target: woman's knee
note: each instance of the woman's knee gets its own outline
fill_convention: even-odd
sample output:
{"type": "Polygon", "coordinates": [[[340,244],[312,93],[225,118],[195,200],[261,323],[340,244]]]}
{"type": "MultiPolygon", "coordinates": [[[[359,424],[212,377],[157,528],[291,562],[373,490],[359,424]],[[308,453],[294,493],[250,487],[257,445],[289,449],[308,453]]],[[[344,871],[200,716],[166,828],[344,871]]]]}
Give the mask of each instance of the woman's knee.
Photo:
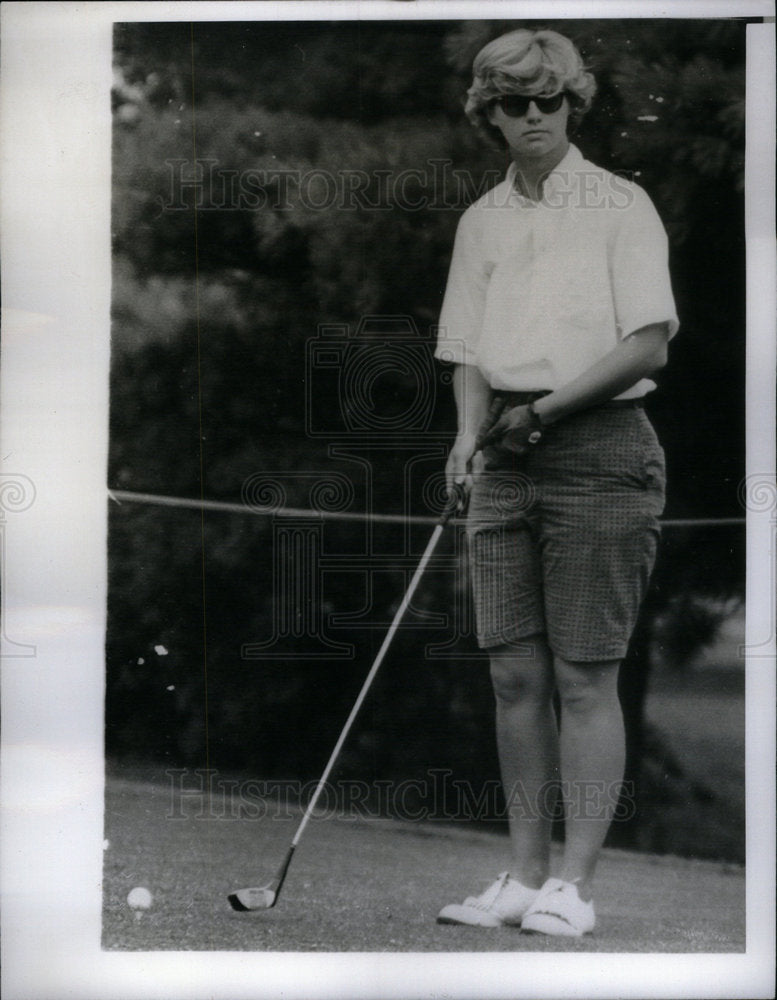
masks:
{"type": "Polygon", "coordinates": [[[619,661],[609,661],[598,663],[573,663],[556,656],[554,663],[555,680],[562,709],[577,713],[587,713],[609,705],[618,705],[617,684],[619,661]]]}
{"type": "Polygon", "coordinates": [[[552,659],[543,640],[537,642],[529,641],[523,648],[501,647],[490,654],[490,667],[492,684],[497,701],[507,704],[530,703],[537,704],[550,702],[553,691],[552,659]]]}

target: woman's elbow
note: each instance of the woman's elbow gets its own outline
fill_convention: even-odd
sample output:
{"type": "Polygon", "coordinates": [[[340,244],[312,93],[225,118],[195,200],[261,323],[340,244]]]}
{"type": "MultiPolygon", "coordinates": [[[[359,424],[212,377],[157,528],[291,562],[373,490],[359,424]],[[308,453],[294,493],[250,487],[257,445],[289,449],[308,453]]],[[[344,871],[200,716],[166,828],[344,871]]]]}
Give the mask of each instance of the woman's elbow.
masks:
{"type": "Polygon", "coordinates": [[[665,335],[655,347],[651,360],[652,364],[652,370],[656,371],[665,367],[668,360],[668,344],[665,335]]]}
{"type": "Polygon", "coordinates": [[[640,368],[643,364],[647,372],[656,371],[664,367],[668,360],[668,330],[666,324],[658,324],[643,328],[632,335],[632,343],[634,348],[640,356],[640,368]]]}

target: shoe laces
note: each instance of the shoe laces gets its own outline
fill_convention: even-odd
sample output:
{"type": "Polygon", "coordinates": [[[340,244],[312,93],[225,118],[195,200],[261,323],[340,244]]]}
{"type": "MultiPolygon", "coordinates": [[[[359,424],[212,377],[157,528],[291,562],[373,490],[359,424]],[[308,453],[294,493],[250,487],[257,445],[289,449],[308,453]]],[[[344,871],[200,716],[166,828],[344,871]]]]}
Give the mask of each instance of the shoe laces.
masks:
{"type": "Polygon", "coordinates": [[[509,878],[509,872],[503,872],[498,877],[480,896],[476,897],[473,903],[476,907],[483,909],[489,909],[493,904],[501,892],[509,878]]]}
{"type": "Polygon", "coordinates": [[[558,894],[570,900],[570,905],[576,908],[592,908],[591,901],[586,902],[581,899],[576,883],[571,883],[558,879],[550,879],[546,885],[536,904],[536,912],[557,915],[553,909],[540,909],[540,907],[550,905],[552,908],[554,898],[558,898],[558,894]]]}

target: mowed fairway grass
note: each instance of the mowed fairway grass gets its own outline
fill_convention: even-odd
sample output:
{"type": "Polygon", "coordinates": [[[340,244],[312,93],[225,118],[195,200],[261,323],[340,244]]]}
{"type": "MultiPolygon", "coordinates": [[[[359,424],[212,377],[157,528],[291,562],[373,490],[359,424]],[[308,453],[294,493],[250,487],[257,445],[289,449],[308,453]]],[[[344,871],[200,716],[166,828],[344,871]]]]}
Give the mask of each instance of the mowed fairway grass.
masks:
{"type": "Polygon", "coordinates": [[[216,797],[210,819],[201,796],[171,797],[170,781],[162,774],[141,778],[116,771],[106,778],[103,949],[136,951],[405,952],[556,951],[663,953],[743,952],[745,948],[745,878],[742,866],[605,850],[598,870],[595,899],[599,921],[594,934],[577,941],[520,934],[516,928],[481,929],[435,924],[438,908],[484,888],[509,862],[507,836],[456,826],[328,816],[312,820],[304,834],[277,907],[263,912],[235,913],[226,901],[229,891],[267,882],[284,856],[301,816],[294,808],[273,809],[261,818],[234,818],[223,796],[216,797]],[[127,893],[135,886],[146,886],[155,896],[152,908],[137,918],[126,904],[127,893]]]}

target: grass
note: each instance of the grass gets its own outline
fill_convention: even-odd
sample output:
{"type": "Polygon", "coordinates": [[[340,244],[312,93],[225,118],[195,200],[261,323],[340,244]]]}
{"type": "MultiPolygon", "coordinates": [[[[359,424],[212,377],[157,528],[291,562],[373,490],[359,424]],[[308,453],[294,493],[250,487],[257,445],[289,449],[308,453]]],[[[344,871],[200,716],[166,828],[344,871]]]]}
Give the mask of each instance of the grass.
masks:
{"type": "MultiPolygon", "coordinates": [[[[745,860],[746,785],[745,762],[745,676],[739,649],[745,642],[743,613],[741,609],[727,621],[716,644],[698,653],[693,661],[681,669],[658,665],[652,670],[645,708],[646,722],[660,734],[663,745],[682,770],[682,780],[673,782],[667,778],[663,787],[665,798],[646,807],[644,831],[652,847],[676,853],[745,860]]],[[[654,775],[654,792],[661,792],[661,775],[654,775]]]]}
{"type": "Polygon", "coordinates": [[[271,911],[237,914],[230,909],[225,896],[234,889],[267,881],[284,855],[300,817],[292,808],[278,818],[201,818],[203,802],[197,795],[173,801],[164,775],[145,780],[117,772],[106,780],[103,949],[136,951],[433,952],[528,951],[678,953],[743,952],[745,947],[745,880],[742,866],[605,850],[597,873],[596,898],[598,924],[594,934],[581,940],[562,940],[522,935],[512,927],[489,930],[435,924],[438,908],[482,888],[507,865],[508,843],[505,836],[457,827],[332,817],[312,820],[298,849],[279,903],[271,911]],[[154,906],[138,919],[126,904],[127,892],[140,884],[154,893],[154,906]],[[184,818],[170,818],[171,810],[184,818]]]}

